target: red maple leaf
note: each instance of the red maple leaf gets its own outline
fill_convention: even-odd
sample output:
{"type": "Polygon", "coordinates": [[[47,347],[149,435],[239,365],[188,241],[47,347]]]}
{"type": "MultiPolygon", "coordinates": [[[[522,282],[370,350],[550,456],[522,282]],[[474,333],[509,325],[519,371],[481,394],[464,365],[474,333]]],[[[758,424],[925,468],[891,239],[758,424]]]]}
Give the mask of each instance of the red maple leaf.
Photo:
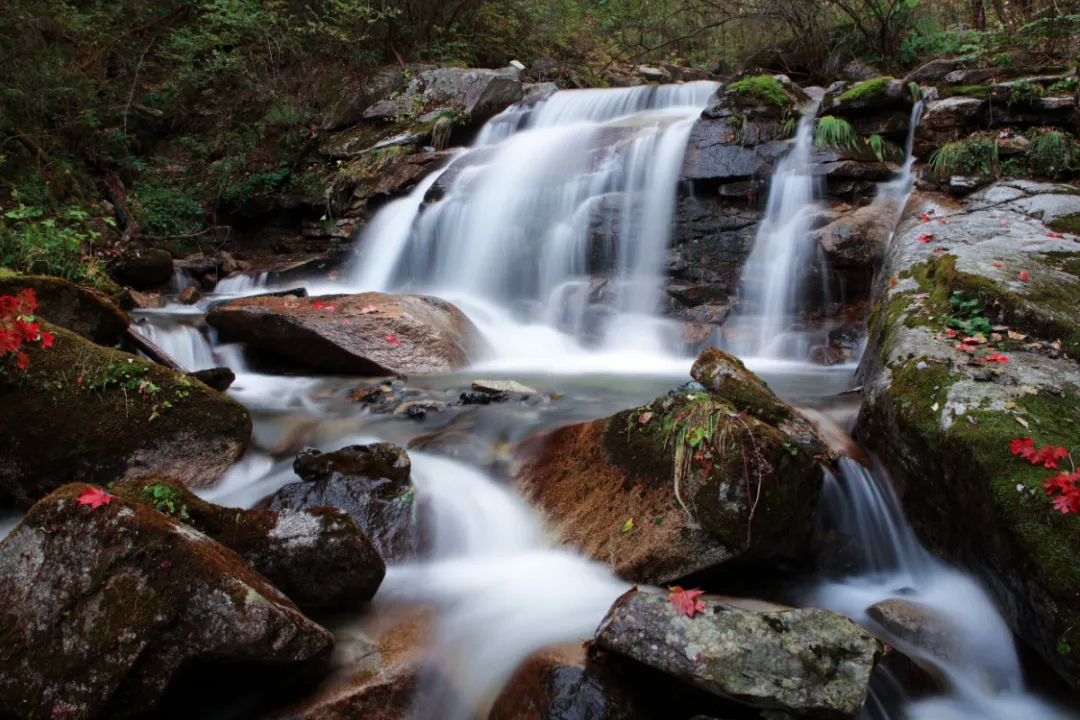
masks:
{"type": "Polygon", "coordinates": [[[672,586],[668,588],[671,594],[668,596],[667,600],[672,603],[674,609],[678,616],[691,618],[697,613],[703,613],[707,609],[705,603],[697,598],[705,592],[701,589],[685,590],[679,586],[672,586]]]}
{"type": "Polygon", "coordinates": [[[917,242],[925,244],[930,242],[935,236],[934,234],[923,234],[916,237],[917,242]]]}
{"type": "Polygon", "coordinates": [[[924,212],[924,213],[921,214],[921,218],[922,222],[928,222],[932,221],[928,214],[924,212]]]}
{"type": "Polygon", "coordinates": [[[1001,355],[995,352],[983,356],[981,359],[988,362],[1009,363],[1009,359],[1005,356],[1001,355]]]}
{"type": "Polygon", "coordinates": [[[1030,278],[1029,274],[1025,271],[1021,271],[1019,275],[1019,279],[1022,281],[1028,281],[1030,278]]]}
{"type": "Polygon", "coordinates": [[[992,265],[997,268],[1001,268],[1004,267],[1004,264],[1000,262],[993,262],[992,265]]]}
{"type": "Polygon", "coordinates": [[[1052,495],[1056,492],[1060,492],[1065,493],[1075,488],[1076,481],[1080,478],[1080,471],[1069,474],[1062,473],[1045,481],[1043,486],[1047,491],[1047,495],[1052,495]]]}
{"type": "Polygon", "coordinates": [[[933,252],[939,254],[945,253],[947,251],[943,248],[935,248],[933,252]]]}
{"type": "Polygon", "coordinates": [[[395,334],[392,333],[385,336],[386,341],[391,344],[398,347],[402,347],[402,344],[395,334]]]}
{"type": "Polygon", "coordinates": [[[29,363],[29,357],[23,352],[19,352],[16,356],[16,362],[17,366],[20,371],[26,371],[29,363]]]}
{"type": "Polygon", "coordinates": [[[77,499],[77,502],[82,505],[89,505],[91,509],[96,509],[111,502],[116,497],[108,493],[97,487],[92,486],[83,489],[77,499]]]}
{"type": "Polygon", "coordinates": [[[52,347],[54,340],[54,335],[46,331],[41,331],[40,335],[41,343],[42,348],[48,348],[52,347]]]}
{"type": "Polygon", "coordinates": [[[976,345],[965,343],[958,343],[954,345],[955,349],[965,352],[973,352],[978,349],[976,345]]]}
{"type": "Polygon", "coordinates": [[[336,306],[319,301],[312,302],[312,308],[317,310],[322,308],[328,312],[332,312],[336,310],[336,306]]]}
{"type": "Polygon", "coordinates": [[[951,337],[955,337],[957,334],[955,330],[953,329],[946,329],[946,334],[951,337]]]}
{"type": "Polygon", "coordinates": [[[1010,444],[1010,450],[1011,454],[1026,458],[1030,458],[1034,453],[1034,440],[1030,437],[1025,438],[1017,438],[1012,440],[1010,444]]]}
{"type": "Polygon", "coordinates": [[[1036,451],[1030,461],[1034,464],[1040,464],[1049,469],[1058,469],[1058,461],[1067,458],[1069,454],[1065,448],[1061,447],[1056,447],[1048,444],[1036,451]]]}
{"type": "Polygon", "coordinates": [[[1053,497],[1051,501],[1053,508],[1063,514],[1080,514],[1080,491],[1074,489],[1067,492],[1053,497]]]}
{"type": "Polygon", "coordinates": [[[1048,237],[1053,238],[1062,238],[1063,236],[1062,234],[1055,232],[1048,232],[1048,237]]]}

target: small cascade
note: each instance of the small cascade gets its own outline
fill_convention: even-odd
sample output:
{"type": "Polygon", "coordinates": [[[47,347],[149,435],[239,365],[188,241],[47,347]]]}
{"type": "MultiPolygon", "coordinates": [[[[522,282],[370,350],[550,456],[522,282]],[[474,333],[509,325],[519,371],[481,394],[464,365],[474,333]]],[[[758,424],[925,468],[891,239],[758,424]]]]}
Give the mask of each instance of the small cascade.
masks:
{"type": "MultiPolygon", "coordinates": [[[[437,180],[431,177],[408,197],[385,207],[365,234],[351,279],[355,290],[390,290],[414,286],[442,296],[512,309],[520,320],[548,325],[591,338],[595,344],[619,343],[618,316],[656,316],[661,298],[663,256],[668,246],[677,186],[690,129],[718,85],[709,81],[673,86],[558,92],[539,104],[515,106],[488,122],[473,148],[458,155],[445,172],[453,176],[441,199],[425,207],[423,200],[437,180]]],[[[661,342],[650,333],[638,332],[637,345],[661,342]]]]}
{"type": "Polygon", "coordinates": [[[898,216],[914,186],[913,166],[916,158],[913,153],[916,130],[921,119],[924,106],[923,100],[919,99],[914,103],[909,120],[909,125],[905,148],[905,160],[898,177],[891,181],[880,186],[876,202],[883,202],[889,204],[898,216]]]}
{"type": "Polygon", "coordinates": [[[835,529],[847,548],[855,552],[856,575],[822,584],[813,594],[812,603],[845,614],[887,638],[894,646],[922,663],[936,667],[949,684],[950,695],[909,703],[896,715],[883,705],[865,710],[868,720],[1011,720],[1022,717],[1037,720],[1062,719],[1070,716],[1026,693],[1012,633],[985,591],[970,577],[946,565],[921,546],[905,518],[890,481],[882,470],[870,471],[849,457],[838,461],[840,476],[828,478],[822,500],[822,518],[827,527],[835,529]],[[914,646],[875,623],[866,613],[870,606],[895,597],[928,606],[954,629],[957,659],[945,660],[931,652],[914,646]]]}
{"type": "Polygon", "coordinates": [[[817,208],[817,181],[810,168],[815,119],[811,113],[799,119],[793,148],[779,165],[772,180],[765,215],[760,225],[754,246],[743,273],[742,302],[748,308],[746,320],[752,319],[754,326],[733,343],[733,350],[739,355],[774,358],[797,357],[796,353],[790,352],[788,328],[792,318],[799,309],[808,274],[807,270],[814,258],[814,247],[810,241],[809,220],[817,208]]]}
{"type": "Polygon", "coordinates": [[[195,371],[216,367],[213,348],[202,331],[190,324],[182,322],[135,322],[131,327],[163,350],[188,371],[195,371]]]}
{"type": "Polygon", "coordinates": [[[241,273],[235,273],[219,281],[214,290],[215,294],[231,296],[250,294],[257,294],[267,287],[269,280],[269,273],[264,272],[255,274],[241,273]]]}

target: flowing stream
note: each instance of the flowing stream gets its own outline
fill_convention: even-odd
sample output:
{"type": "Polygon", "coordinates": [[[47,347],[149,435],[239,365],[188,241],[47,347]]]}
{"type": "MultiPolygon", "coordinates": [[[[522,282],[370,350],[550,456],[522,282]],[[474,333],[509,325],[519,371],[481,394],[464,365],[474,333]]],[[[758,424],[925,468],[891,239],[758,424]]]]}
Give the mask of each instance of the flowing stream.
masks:
{"type": "MultiPolygon", "coordinates": [[[[473,147],[456,155],[446,171],[429,176],[410,195],[387,205],[365,230],[346,280],[311,291],[425,290],[456,302],[491,340],[495,355],[462,372],[411,380],[427,392],[451,394],[478,378],[512,377],[560,400],[484,407],[459,416],[430,418],[421,423],[367,413],[344,398],[356,379],[267,375],[252,371],[239,348],[220,344],[202,321],[202,312],[222,295],[250,294],[266,287],[266,276],[226,279],[194,308],[177,304],[140,314],[138,329],[192,370],[226,364],[238,374],[230,394],[248,406],[255,421],[254,450],[204,497],[223,504],[250,507],[296,477],[290,465],[297,446],[310,445],[326,450],[378,440],[404,444],[463,429],[471,451],[454,460],[425,450],[410,450],[418,498],[432,510],[434,534],[432,558],[391,567],[376,602],[421,602],[436,609],[438,620],[433,652],[467,706],[483,711],[517,664],[540,646],[589,638],[613,600],[629,587],[604,567],[550,543],[533,512],[500,480],[506,446],[536,430],[601,417],[652,399],[687,380],[692,358],[666,351],[668,326],[657,314],[677,183],[691,126],[717,85],[695,82],[681,86],[559,92],[542,102],[514,107],[489,122],[473,147]],[[592,283],[590,262],[605,252],[616,271],[603,287],[592,283]],[[597,212],[621,227],[617,242],[605,244],[594,233],[597,212]],[[601,317],[591,301],[599,291],[615,295],[601,317]]],[[[865,609],[890,596],[919,600],[953,621],[971,664],[949,665],[896,641],[898,647],[937,666],[948,680],[948,694],[925,700],[868,703],[866,720],[929,720],[1067,717],[1025,693],[1011,633],[986,595],[973,580],[935,559],[914,539],[885,476],[845,459],[826,489],[823,513],[862,549],[857,575],[818,583],[805,602],[840,611],[876,630],[865,609]]],[[[751,263],[763,280],[747,295],[759,311],[757,332],[738,348],[778,393],[790,401],[842,416],[854,410],[837,395],[851,383],[851,366],[824,368],[803,363],[784,339],[786,318],[796,312],[808,231],[806,217],[817,201],[808,162],[813,124],[804,118],[789,154],[778,169],[751,263]]],[[[910,145],[902,194],[910,191],[910,145]]]]}

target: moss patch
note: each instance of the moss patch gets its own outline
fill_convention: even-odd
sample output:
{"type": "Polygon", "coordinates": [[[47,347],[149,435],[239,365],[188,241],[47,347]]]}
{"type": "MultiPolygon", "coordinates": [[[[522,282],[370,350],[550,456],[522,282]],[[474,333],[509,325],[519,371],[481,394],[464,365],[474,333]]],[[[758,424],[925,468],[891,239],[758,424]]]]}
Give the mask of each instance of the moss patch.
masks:
{"type": "Polygon", "coordinates": [[[984,98],[990,97],[994,87],[993,85],[964,85],[960,86],[943,86],[938,88],[940,99],[944,99],[957,96],[984,98]]]}
{"type": "Polygon", "coordinates": [[[884,76],[859,83],[842,93],[838,98],[840,102],[870,101],[884,97],[887,93],[889,82],[895,79],[889,76],[884,76]]]}
{"type": "Polygon", "coordinates": [[[728,92],[735,95],[745,102],[759,102],[769,104],[779,108],[787,108],[793,104],[781,83],[770,75],[758,75],[733,83],[726,88],[728,92]]]}
{"type": "Polygon", "coordinates": [[[1067,252],[1050,252],[1045,254],[1045,264],[1049,265],[1056,268],[1060,267],[1064,271],[1074,275],[1080,276],[1080,252],[1071,253],[1067,252]]]}
{"type": "Polygon", "coordinates": [[[1067,214],[1055,218],[1048,224],[1052,229],[1058,232],[1080,235],[1080,214],[1067,214]]]}

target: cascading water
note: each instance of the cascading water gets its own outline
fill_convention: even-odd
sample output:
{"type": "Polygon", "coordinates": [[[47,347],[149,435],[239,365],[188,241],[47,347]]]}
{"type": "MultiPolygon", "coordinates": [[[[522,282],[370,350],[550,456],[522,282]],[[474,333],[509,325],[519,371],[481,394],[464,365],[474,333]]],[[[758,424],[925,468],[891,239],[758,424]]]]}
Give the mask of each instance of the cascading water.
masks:
{"type": "MultiPolygon", "coordinates": [[[[689,132],[718,84],[701,82],[675,86],[558,92],[535,106],[515,106],[489,122],[472,149],[459,155],[445,172],[456,176],[443,198],[419,212],[436,178],[427,179],[410,196],[383,210],[365,235],[350,284],[359,290],[390,290],[407,286],[479,305],[490,315],[512,306],[519,318],[619,345],[621,324],[606,322],[613,316],[655,316],[660,300],[662,257],[668,246],[677,185],[689,132]],[[617,243],[604,243],[596,229],[597,222],[618,224],[617,243]],[[601,296],[612,299],[599,308],[594,301],[601,296]]],[[[661,347],[659,336],[638,328],[635,345],[661,347]]]]}
{"type": "Polygon", "coordinates": [[[754,325],[744,339],[736,340],[734,350],[741,356],[790,357],[786,351],[787,327],[798,308],[813,250],[809,230],[809,220],[816,209],[817,181],[810,168],[815,122],[813,115],[808,113],[799,120],[794,146],[778,167],[772,180],[765,214],[743,274],[743,302],[749,309],[754,325]]]}
{"type": "Polygon", "coordinates": [[[811,603],[845,614],[883,636],[909,656],[938,669],[949,685],[950,695],[908,703],[899,715],[890,715],[888,709],[867,704],[866,720],[968,720],[1061,719],[1069,716],[1026,693],[1012,634],[985,591],[968,576],[948,567],[923,548],[908,525],[888,478],[879,470],[872,472],[848,457],[839,461],[840,478],[828,478],[822,500],[825,520],[857,553],[858,573],[845,579],[821,584],[812,595],[811,603]],[[866,612],[871,605],[896,597],[927,606],[951,627],[954,647],[948,660],[897,637],[871,619],[866,612]]]}

